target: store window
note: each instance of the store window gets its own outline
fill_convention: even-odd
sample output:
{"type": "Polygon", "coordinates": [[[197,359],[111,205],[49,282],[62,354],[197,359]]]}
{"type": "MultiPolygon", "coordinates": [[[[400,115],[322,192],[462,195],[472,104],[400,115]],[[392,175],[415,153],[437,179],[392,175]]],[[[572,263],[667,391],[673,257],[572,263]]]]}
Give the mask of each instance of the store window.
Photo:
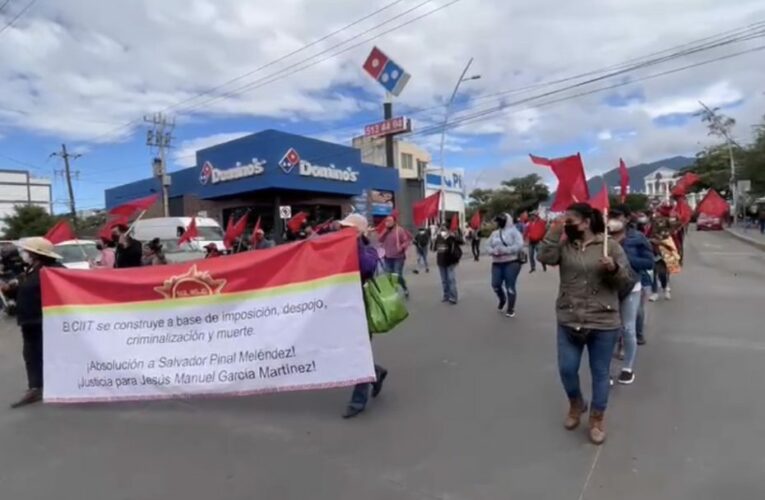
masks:
{"type": "Polygon", "coordinates": [[[417,160],[417,167],[418,175],[422,177],[426,175],[428,164],[427,162],[421,160],[417,160]]]}
{"type": "Polygon", "coordinates": [[[414,169],[413,157],[411,154],[403,153],[401,155],[401,168],[404,170],[410,170],[410,171],[414,169]]]}

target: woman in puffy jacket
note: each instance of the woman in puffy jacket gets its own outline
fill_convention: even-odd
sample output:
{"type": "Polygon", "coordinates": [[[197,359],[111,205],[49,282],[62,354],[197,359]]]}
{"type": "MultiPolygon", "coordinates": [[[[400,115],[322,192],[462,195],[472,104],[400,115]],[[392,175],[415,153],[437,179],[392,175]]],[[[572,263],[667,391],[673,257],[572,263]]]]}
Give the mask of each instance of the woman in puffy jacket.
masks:
{"type": "Polygon", "coordinates": [[[497,229],[491,233],[488,243],[489,252],[492,258],[492,264],[491,285],[499,300],[498,309],[501,313],[507,306],[506,317],[514,317],[517,297],[517,279],[522,266],[521,254],[524,246],[523,237],[515,227],[511,216],[506,213],[500,215],[495,218],[497,229]]]}

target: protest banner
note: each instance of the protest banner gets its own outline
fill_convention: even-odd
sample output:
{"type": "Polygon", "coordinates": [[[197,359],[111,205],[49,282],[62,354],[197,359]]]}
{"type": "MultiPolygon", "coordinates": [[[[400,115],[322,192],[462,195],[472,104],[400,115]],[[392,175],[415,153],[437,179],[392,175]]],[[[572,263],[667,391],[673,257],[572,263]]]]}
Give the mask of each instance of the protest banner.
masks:
{"type": "Polygon", "coordinates": [[[359,276],[356,234],[347,230],[314,239],[266,250],[182,264],[141,268],[80,271],[46,268],[42,273],[44,331],[44,402],[67,403],[172,398],[199,395],[239,395],[345,386],[374,380],[374,369],[359,276]]]}

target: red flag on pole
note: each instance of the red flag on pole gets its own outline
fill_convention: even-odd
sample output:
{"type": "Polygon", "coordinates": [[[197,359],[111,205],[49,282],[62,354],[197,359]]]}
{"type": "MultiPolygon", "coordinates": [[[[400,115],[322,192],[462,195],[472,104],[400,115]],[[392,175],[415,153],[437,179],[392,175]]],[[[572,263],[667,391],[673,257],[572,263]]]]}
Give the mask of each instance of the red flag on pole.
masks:
{"type": "Polygon", "coordinates": [[[242,236],[246,229],[249,212],[245,212],[243,216],[239,218],[236,223],[232,223],[233,219],[232,215],[229,220],[224,237],[224,246],[228,249],[232,248],[236,239],[242,236]]]}
{"type": "Polygon", "coordinates": [[[441,192],[437,190],[437,192],[412,205],[413,207],[413,221],[416,226],[422,226],[431,218],[435,218],[438,214],[440,202],[440,196],[441,192]]]}
{"type": "Polygon", "coordinates": [[[729,213],[730,208],[728,204],[714,189],[710,189],[707,194],[697,207],[697,211],[701,214],[704,214],[712,216],[721,217],[729,213]]]}
{"type": "Polygon", "coordinates": [[[193,239],[198,237],[199,235],[196,222],[196,218],[192,216],[192,219],[189,225],[186,229],[183,234],[180,238],[178,242],[179,246],[185,243],[193,241],[193,239]]]}
{"type": "Polygon", "coordinates": [[[450,225],[450,231],[455,232],[459,231],[459,215],[455,213],[452,217],[450,225]]]}
{"type": "Polygon", "coordinates": [[[55,245],[64,241],[73,240],[77,239],[75,234],[68,221],[63,219],[58,222],[45,234],[45,238],[55,245]]]}
{"type": "Polygon", "coordinates": [[[129,225],[129,218],[121,216],[108,221],[107,221],[103,227],[100,230],[98,234],[99,238],[107,241],[112,240],[112,233],[115,227],[122,225],[127,226],[129,225]]]}
{"type": "Polygon", "coordinates": [[[591,207],[599,210],[604,213],[606,213],[610,206],[608,188],[604,180],[602,190],[588,201],[591,207]]]}
{"type": "Polygon", "coordinates": [[[585,173],[584,167],[580,154],[554,159],[549,159],[530,155],[531,161],[535,164],[550,167],[558,179],[559,182],[555,199],[550,210],[558,212],[564,211],[573,203],[586,201],[590,198],[585,173]]]}
{"type": "Polygon", "coordinates": [[[294,216],[287,222],[287,226],[289,230],[293,233],[298,233],[301,227],[306,221],[308,217],[308,213],[301,211],[294,216]]]}
{"type": "Polygon", "coordinates": [[[678,181],[676,185],[672,188],[671,193],[674,196],[683,196],[687,194],[688,189],[689,189],[700,180],[700,177],[696,174],[692,172],[688,172],[678,181]]]}
{"type": "Polygon", "coordinates": [[[626,200],[629,183],[629,173],[626,165],[624,161],[620,158],[619,162],[620,184],[620,189],[621,201],[623,204],[626,200]]]}
{"type": "Polygon", "coordinates": [[[470,227],[475,230],[476,230],[480,229],[481,223],[481,216],[480,211],[477,210],[472,217],[470,221],[470,227]]]}
{"type": "Polygon", "coordinates": [[[137,212],[148,210],[158,199],[158,195],[152,195],[150,196],[134,200],[119,206],[115,207],[109,211],[109,215],[116,215],[130,218],[137,212]]]}
{"type": "Polygon", "coordinates": [[[691,208],[687,202],[685,197],[683,196],[677,198],[676,210],[679,218],[683,225],[687,225],[691,221],[693,212],[691,208]]]}

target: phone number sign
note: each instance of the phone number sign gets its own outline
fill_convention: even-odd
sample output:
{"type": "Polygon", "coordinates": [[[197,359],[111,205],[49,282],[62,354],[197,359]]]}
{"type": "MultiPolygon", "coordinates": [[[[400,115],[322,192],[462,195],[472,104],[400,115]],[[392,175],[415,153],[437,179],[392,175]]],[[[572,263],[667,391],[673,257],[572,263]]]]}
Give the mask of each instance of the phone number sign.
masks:
{"type": "Polygon", "coordinates": [[[373,137],[406,133],[411,131],[411,120],[405,117],[396,117],[385,121],[365,126],[364,131],[365,137],[373,137]]]}

